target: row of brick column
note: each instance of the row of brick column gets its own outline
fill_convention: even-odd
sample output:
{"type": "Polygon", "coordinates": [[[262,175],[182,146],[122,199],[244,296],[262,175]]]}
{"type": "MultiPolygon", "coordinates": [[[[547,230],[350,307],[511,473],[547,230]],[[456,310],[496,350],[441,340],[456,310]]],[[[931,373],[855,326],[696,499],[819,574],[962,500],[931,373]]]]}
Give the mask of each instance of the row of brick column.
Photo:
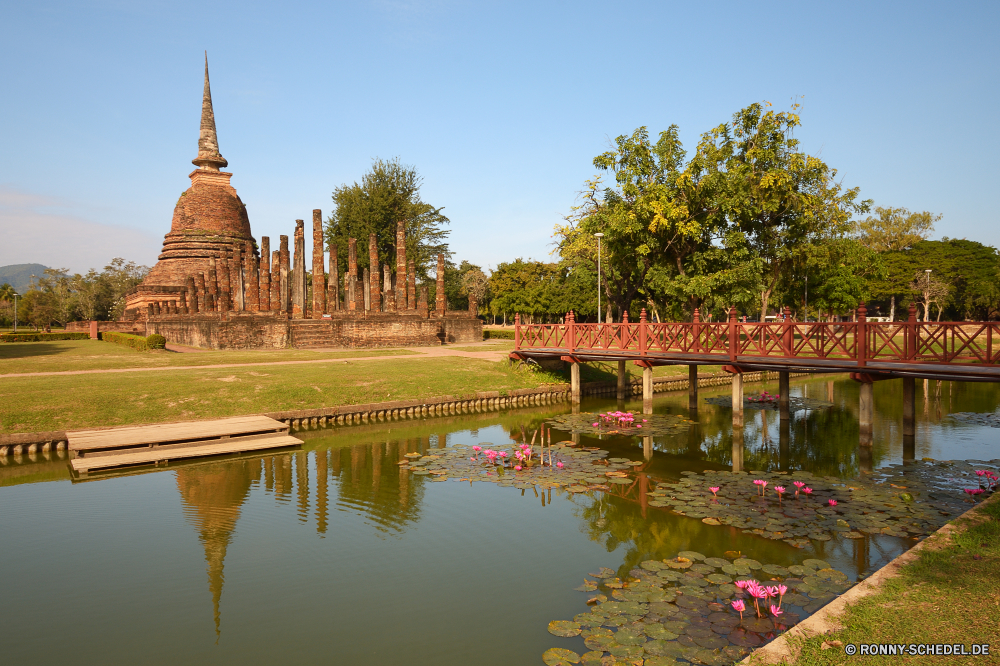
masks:
{"type": "MultiPolygon", "coordinates": [[[[394,277],[389,264],[380,264],[375,233],[370,235],[368,245],[369,265],[359,276],[356,238],[348,240],[348,262],[342,283],[336,243],[329,244],[329,268],[326,270],[321,210],[313,210],[311,279],[312,297],[307,303],[306,254],[304,220],[297,220],[290,253],[289,236],[280,236],[279,249],[272,251],[269,237],[261,237],[259,258],[250,242],[238,243],[209,259],[207,272],[189,276],[176,300],[149,303],[148,315],[218,312],[273,312],[299,318],[318,318],[338,311],[405,312],[429,316],[428,287],[424,285],[417,291],[415,260],[407,261],[405,228],[402,222],[398,223],[396,237],[396,273],[394,277]]],[[[444,254],[438,256],[435,314],[443,317],[447,312],[444,292],[444,254]]]]}

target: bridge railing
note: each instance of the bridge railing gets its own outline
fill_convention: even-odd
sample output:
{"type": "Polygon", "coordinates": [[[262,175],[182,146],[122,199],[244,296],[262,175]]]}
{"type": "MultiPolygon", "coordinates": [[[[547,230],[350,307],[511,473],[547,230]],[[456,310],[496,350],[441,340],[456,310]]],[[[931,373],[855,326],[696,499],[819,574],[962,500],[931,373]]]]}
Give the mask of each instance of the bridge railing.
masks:
{"type": "Polygon", "coordinates": [[[637,356],[680,354],[709,355],[735,363],[738,357],[841,360],[863,367],[870,361],[948,364],[1000,365],[1000,322],[918,322],[912,305],[906,322],[868,322],[863,304],[858,310],[856,322],[792,322],[787,313],[784,321],[760,323],[737,322],[734,308],[727,322],[700,322],[696,316],[694,322],[672,323],[648,323],[644,309],[639,322],[605,323],[576,323],[571,312],[561,324],[523,324],[515,317],[515,351],[541,350],[564,353],[630,352],[637,356]]]}

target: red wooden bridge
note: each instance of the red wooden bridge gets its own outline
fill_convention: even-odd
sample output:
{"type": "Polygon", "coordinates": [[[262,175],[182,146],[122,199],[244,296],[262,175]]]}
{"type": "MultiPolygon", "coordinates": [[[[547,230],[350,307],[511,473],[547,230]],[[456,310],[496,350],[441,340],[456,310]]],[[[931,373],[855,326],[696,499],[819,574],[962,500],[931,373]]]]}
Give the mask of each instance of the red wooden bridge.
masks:
{"type": "Polygon", "coordinates": [[[869,322],[863,304],[852,322],[818,323],[793,322],[787,308],[784,320],[771,323],[745,323],[738,321],[735,308],[730,310],[728,322],[700,322],[697,309],[691,323],[655,323],[647,321],[645,309],[637,322],[608,323],[577,323],[570,312],[562,324],[521,324],[518,316],[515,320],[515,347],[510,356],[516,360],[558,358],[575,363],[591,361],[634,361],[645,368],[657,365],[723,365],[729,372],[758,371],[855,373],[862,382],[898,377],[1000,382],[1000,322],[917,322],[915,308],[911,304],[907,322],[869,322]]]}

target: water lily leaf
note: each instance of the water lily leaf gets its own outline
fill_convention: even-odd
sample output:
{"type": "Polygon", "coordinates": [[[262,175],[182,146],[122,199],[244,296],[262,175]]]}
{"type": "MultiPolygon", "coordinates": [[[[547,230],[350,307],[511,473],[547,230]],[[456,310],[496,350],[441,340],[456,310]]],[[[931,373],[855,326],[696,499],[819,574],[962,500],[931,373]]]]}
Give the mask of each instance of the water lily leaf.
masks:
{"type": "Polygon", "coordinates": [[[644,666],[672,666],[679,663],[673,656],[648,656],[648,653],[643,662],[644,666]]]}
{"type": "Polygon", "coordinates": [[[773,622],[764,616],[763,618],[751,618],[744,620],[741,626],[747,629],[747,630],[759,633],[766,633],[774,629],[773,622]]]}
{"type": "Polygon", "coordinates": [[[785,577],[789,575],[788,569],[782,566],[774,564],[767,564],[760,569],[765,573],[774,576],[778,576],[785,577]]]}
{"type": "Polygon", "coordinates": [[[722,648],[730,644],[728,640],[715,635],[707,637],[699,637],[694,639],[695,643],[706,649],[714,650],[722,648]]]}
{"type": "Polygon", "coordinates": [[[722,584],[731,583],[732,579],[728,576],[722,574],[714,573],[706,576],[706,580],[713,583],[721,585],[722,584]]]}
{"type": "Polygon", "coordinates": [[[741,558],[734,560],[733,564],[737,567],[747,567],[753,570],[761,569],[762,565],[759,561],[753,559],[745,558],[741,558]]]}
{"type": "Polygon", "coordinates": [[[733,644],[742,647],[753,648],[761,645],[762,641],[758,636],[742,628],[736,628],[728,636],[728,641],[733,644]]]}
{"type": "Polygon", "coordinates": [[[581,663],[587,666],[600,666],[602,658],[604,655],[603,651],[590,651],[581,655],[581,663]]]}
{"type": "Polygon", "coordinates": [[[639,659],[641,665],[641,659],[643,655],[644,651],[643,647],[636,645],[617,645],[610,648],[609,650],[612,655],[619,658],[634,659],[639,659]]]}
{"type": "Polygon", "coordinates": [[[648,624],[644,626],[644,633],[652,639],[664,641],[675,640],[679,634],[671,631],[661,624],[658,623],[654,624],[648,624]]]}
{"type": "Polygon", "coordinates": [[[570,621],[551,621],[548,625],[548,630],[551,634],[562,637],[570,637],[579,635],[581,632],[581,627],[579,623],[570,621]]]}
{"type": "Polygon", "coordinates": [[[585,638],[584,642],[587,647],[592,650],[599,650],[603,651],[612,645],[616,645],[613,635],[602,635],[592,635],[585,638]]]}
{"type": "Polygon", "coordinates": [[[566,666],[570,664],[575,664],[580,663],[581,659],[579,655],[573,651],[561,648],[550,648],[543,653],[543,661],[548,666],[566,666]]]}
{"type": "Polygon", "coordinates": [[[585,579],[584,583],[580,586],[573,588],[577,591],[583,591],[587,592],[596,590],[597,586],[594,582],[588,579],[585,579]]]}
{"type": "Polygon", "coordinates": [[[632,479],[625,478],[613,477],[607,479],[607,483],[615,484],[620,485],[624,485],[633,483],[632,479]]]}
{"type": "Polygon", "coordinates": [[[682,551],[678,553],[677,559],[680,560],[684,559],[693,560],[704,560],[705,556],[699,552],[693,551],[682,551]]]}
{"type": "Polygon", "coordinates": [[[615,633],[615,641],[620,645],[643,645],[646,641],[646,637],[627,628],[622,628],[615,633]]]}
{"type": "Polygon", "coordinates": [[[711,566],[715,568],[721,568],[732,564],[727,560],[722,558],[713,557],[704,559],[704,564],[711,566]]]}

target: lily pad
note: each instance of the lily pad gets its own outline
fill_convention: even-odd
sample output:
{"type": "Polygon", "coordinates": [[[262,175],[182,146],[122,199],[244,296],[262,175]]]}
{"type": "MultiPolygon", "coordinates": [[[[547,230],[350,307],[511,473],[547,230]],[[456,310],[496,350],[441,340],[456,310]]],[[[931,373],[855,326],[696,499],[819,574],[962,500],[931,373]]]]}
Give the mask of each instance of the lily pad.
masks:
{"type": "Polygon", "coordinates": [[[580,623],[568,621],[553,621],[548,624],[548,630],[551,634],[562,637],[570,637],[580,635],[581,631],[580,623]]]}
{"type": "Polygon", "coordinates": [[[570,650],[559,648],[550,648],[543,653],[543,661],[548,666],[566,666],[570,664],[578,664],[581,660],[580,655],[570,650]]]}
{"type": "Polygon", "coordinates": [[[698,552],[694,551],[682,551],[678,553],[678,559],[698,560],[700,561],[706,559],[704,555],[698,552]]]}

